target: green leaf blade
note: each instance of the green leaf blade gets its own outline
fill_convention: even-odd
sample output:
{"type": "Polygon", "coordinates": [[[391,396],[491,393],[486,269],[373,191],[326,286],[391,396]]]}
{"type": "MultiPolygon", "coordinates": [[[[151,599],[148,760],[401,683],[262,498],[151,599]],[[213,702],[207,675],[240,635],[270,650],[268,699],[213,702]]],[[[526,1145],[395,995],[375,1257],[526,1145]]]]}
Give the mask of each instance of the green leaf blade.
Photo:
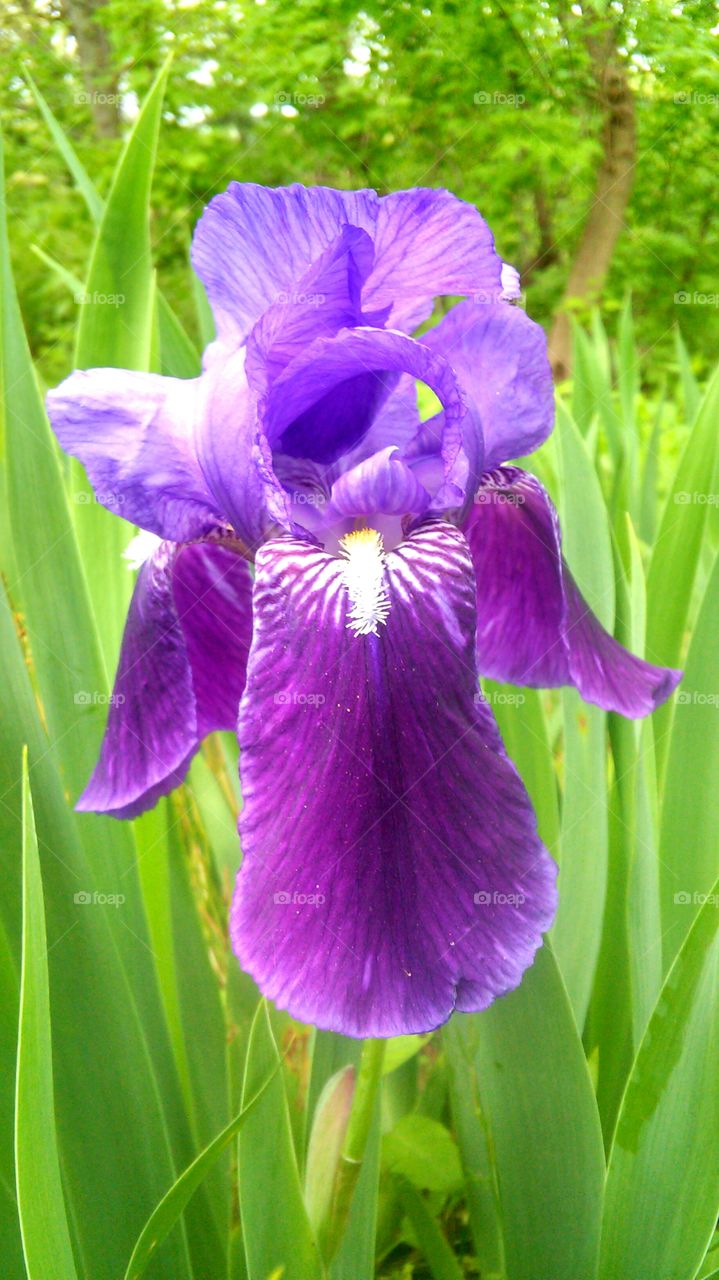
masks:
{"type": "Polygon", "coordinates": [[[22,961],[16,1095],[16,1175],[18,1208],[28,1280],[77,1280],[63,1193],[55,1124],[49,982],[43,889],[26,754],[23,763],[23,910],[22,961]]]}

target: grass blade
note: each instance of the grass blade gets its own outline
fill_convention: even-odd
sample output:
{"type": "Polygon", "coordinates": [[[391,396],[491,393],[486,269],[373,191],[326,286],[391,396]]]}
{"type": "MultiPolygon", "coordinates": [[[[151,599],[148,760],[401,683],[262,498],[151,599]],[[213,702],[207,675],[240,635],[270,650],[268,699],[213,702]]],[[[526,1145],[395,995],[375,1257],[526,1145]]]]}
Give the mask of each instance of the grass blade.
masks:
{"type": "Polygon", "coordinates": [[[486,1119],[496,1172],[507,1273],[514,1280],[537,1280],[538,1275],[556,1280],[590,1279],[596,1267],[605,1166],[599,1117],[584,1054],[561,976],[549,946],[545,944],[519,987],[482,1014],[470,1015],[477,1028],[477,1076],[481,1109],[486,1119]]]}
{"type": "Polygon", "coordinates": [[[231,1143],[270,1087],[282,1064],[279,1059],[268,1077],[236,1117],[221,1131],[183,1172],[156,1207],[139,1236],[125,1273],[125,1280],[140,1280],[157,1249],[175,1225],[193,1195],[231,1143]]]}
{"type": "Polygon", "coordinates": [[[15,1129],[17,1198],[28,1280],[77,1280],[62,1187],[55,1125],[47,943],[43,892],[38,846],[25,752],[22,776],[23,831],[23,902],[22,971],[18,1044],[15,1129]]]}
{"type": "Polygon", "coordinates": [[[462,1280],[463,1273],[458,1262],[440,1228],[421,1195],[405,1182],[400,1182],[399,1197],[401,1205],[411,1223],[428,1267],[434,1280],[462,1280]]]}
{"type": "MultiPolygon", "coordinates": [[[[716,1088],[716,1064],[719,1059],[719,921],[715,895],[702,908],[668,976],[641,1045],[625,1092],[609,1161],[599,1277],[605,1280],[627,1275],[636,1280],[675,1280],[694,1276],[712,1238],[719,1208],[719,1172],[715,1157],[719,1136],[719,1093],[716,1088]]],[[[719,881],[713,885],[713,896],[719,891],[719,881]]]]}
{"type": "Polygon", "coordinates": [[[666,773],[666,785],[661,817],[660,865],[661,871],[661,905],[665,967],[669,964],[676,953],[694,917],[700,896],[708,893],[719,871],[719,793],[716,782],[719,769],[719,651],[716,641],[719,624],[719,555],[708,583],[687,658],[685,676],[678,693],[666,773]]]}
{"type": "MultiPolygon", "coordinates": [[[[286,1280],[319,1280],[323,1270],[316,1244],[312,1236],[302,1195],[282,1075],[275,1075],[271,1085],[240,1135],[240,1206],[249,1280],[265,1280],[276,1271],[286,1280]],[[281,1206],[281,1214],[268,1214],[269,1205],[281,1206]]],[[[266,1002],[261,1001],[250,1033],[242,1101],[254,1095],[258,1085],[276,1067],[279,1057],[271,1027],[266,1002]]]]}

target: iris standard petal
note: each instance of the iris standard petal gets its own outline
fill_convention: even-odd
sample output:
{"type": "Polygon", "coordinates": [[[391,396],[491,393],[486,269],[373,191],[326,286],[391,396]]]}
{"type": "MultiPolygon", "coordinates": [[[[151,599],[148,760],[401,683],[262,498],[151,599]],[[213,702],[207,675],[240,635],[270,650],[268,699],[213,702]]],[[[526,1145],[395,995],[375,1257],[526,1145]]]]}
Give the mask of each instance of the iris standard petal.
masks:
{"type": "Polygon", "coordinates": [[[99,502],[127,520],[170,541],[183,541],[202,536],[219,524],[218,508],[195,456],[194,432],[201,401],[201,379],[183,380],[111,368],[75,372],[46,396],[49,419],[63,449],[83,462],[99,502]]]}
{"type": "Polygon", "coordinates": [[[140,570],[129,611],[99,762],[76,808],[130,819],[150,807],[183,780],[191,759],[205,734],[217,729],[235,729],[251,635],[251,577],[247,563],[232,547],[214,542],[195,543],[184,547],[164,542],[140,570]]]}
{"type": "Polygon", "coordinates": [[[627,651],[603,628],[583,598],[562,558],[560,529],[556,512],[539,480],[518,468],[506,467],[486,474],[463,529],[472,553],[477,583],[477,663],[482,675],[517,684],[544,687],[573,684],[587,701],[632,718],[648,714],[669,697],[681,677],[681,672],[650,664],[627,651]]]}
{"type": "Polygon", "coordinates": [[[518,984],[551,921],[555,906],[555,867],[537,835],[531,804],[516,771],[505,754],[490,712],[479,698],[474,658],[475,586],[467,543],[455,528],[440,521],[421,527],[385,558],[384,583],[389,610],[377,634],[357,635],[347,626],[352,606],[343,561],[289,537],[268,543],[258,555],[254,603],[255,629],[239,723],[244,808],[240,827],[244,855],[231,917],[232,939],[241,964],[253,975],[263,992],[300,1019],[353,1036],[382,1036],[427,1031],[444,1021],[454,1008],[479,1009],[518,984]]]}
{"type": "MultiPolygon", "coordinates": [[[[265,431],[274,450],[326,464],[350,453],[367,433],[403,373],[428,385],[443,405],[445,425],[443,443],[445,467],[449,472],[455,466],[462,447],[461,423],[466,411],[449,363],[403,333],[367,327],[343,330],[333,339],[316,338],[303,355],[291,362],[270,389],[265,418],[265,431]]],[[[396,440],[384,439],[382,445],[395,444],[396,440]]]]}
{"type": "Polygon", "coordinates": [[[492,234],[477,210],[444,189],[415,189],[397,192],[379,199],[373,190],[345,191],[296,185],[274,190],[250,183],[232,183],[226,192],[212,199],[196,226],[192,249],[192,263],[207,291],[221,338],[240,342],[278,296],[292,290],[347,225],[368,233],[374,244],[374,265],[362,293],[364,314],[384,313],[391,328],[412,329],[430,314],[434,298],[441,294],[481,294],[482,298],[502,295],[502,263],[495,250],[492,234]]]}
{"type": "Polygon", "coordinates": [[[546,338],[542,329],[520,308],[501,302],[479,304],[468,301],[456,305],[439,324],[420,339],[432,350],[445,358],[453,368],[464,396],[481,425],[484,439],[484,465],[487,470],[535,450],[551,433],[554,420],[554,396],[551,370],[546,351],[546,338]]]}
{"type": "Polygon", "coordinates": [[[502,262],[495,250],[492,232],[475,207],[459,199],[446,189],[416,189],[389,194],[380,200],[375,233],[375,265],[363,292],[364,307],[368,309],[392,305],[387,324],[410,332],[431,314],[434,299],[441,295],[475,295],[499,298],[502,288],[502,262]]]}
{"type": "Polygon", "coordinates": [[[359,228],[346,226],[320,257],[291,289],[285,292],[268,308],[252,331],[248,339],[247,376],[258,394],[263,394],[285,366],[317,337],[332,337],[341,329],[371,322],[363,318],[361,296],[363,283],[372,266],[374,252],[371,238],[359,228]]]}
{"type": "Polygon", "coordinates": [[[254,325],[278,296],[295,290],[300,280],[348,224],[372,235],[377,215],[378,197],[373,190],[351,192],[298,185],[273,189],[251,183],[234,183],[210,202],[196,226],[192,247],[192,264],[206,288],[215,316],[219,336],[236,343],[244,340],[254,325]]]}

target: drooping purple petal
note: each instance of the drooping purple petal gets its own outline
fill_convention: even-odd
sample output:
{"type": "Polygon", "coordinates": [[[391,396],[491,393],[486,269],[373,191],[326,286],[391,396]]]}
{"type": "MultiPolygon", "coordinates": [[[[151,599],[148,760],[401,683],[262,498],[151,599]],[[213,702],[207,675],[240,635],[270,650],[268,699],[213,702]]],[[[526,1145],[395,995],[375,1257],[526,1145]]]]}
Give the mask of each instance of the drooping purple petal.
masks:
{"type": "Polygon", "coordinates": [[[207,291],[214,312],[220,338],[241,343],[261,316],[282,294],[293,293],[309,268],[319,259],[347,225],[373,235],[379,201],[375,191],[344,192],[322,187],[306,188],[298,184],[273,190],[256,184],[232,182],[227,191],[211,200],[195,228],[192,249],[192,263],[207,291]]]}
{"type": "Polygon", "coordinates": [[[235,728],[251,635],[251,578],[247,563],[230,545],[208,542],[179,547],[165,541],[141,569],[130,606],[99,762],[76,808],[130,818],[140,814],[182,781],[202,738],[213,730],[235,728]]]}
{"type": "Polygon", "coordinates": [[[194,451],[194,432],[201,402],[201,379],[183,380],[110,368],[75,372],[46,397],[50,421],[63,449],[79,459],[85,467],[99,502],[131,522],[174,542],[203,536],[219,524],[218,506],[200,469],[194,451]]]}
{"type": "Polygon", "coordinates": [[[520,308],[501,302],[479,304],[468,301],[454,306],[437,327],[429,331],[422,339],[431,350],[447,359],[455,372],[464,396],[481,424],[484,438],[484,465],[487,470],[535,450],[550,435],[554,420],[554,396],[551,369],[546,352],[546,339],[542,329],[520,308]]]}
{"type": "Polygon", "coordinates": [[[390,610],[378,634],[356,635],[347,626],[351,607],[343,561],[290,537],[268,543],[258,555],[254,605],[255,630],[239,724],[244,809],[240,824],[244,855],[230,922],[235,950],[264,993],[300,1019],[353,1036],[383,1036],[429,1030],[444,1021],[453,1009],[480,1009],[519,982],[552,919],[555,903],[555,867],[538,838],[531,805],[518,775],[505,755],[490,712],[479,697],[474,657],[475,588],[471,561],[464,537],[449,524],[424,525],[385,558],[385,586],[390,610]]]}
{"type": "Polygon", "coordinates": [[[559,521],[550,499],[537,479],[518,468],[506,467],[486,474],[463,530],[472,551],[477,583],[477,664],[482,674],[502,681],[540,687],[574,684],[586,701],[633,718],[648,714],[669,697],[681,677],[681,672],[650,664],[627,651],[605,631],[582,597],[562,557],[559,521]]]}
{"type": "Polygon", "coordinates": [[[380,201],[375,236],[375,265],[362,294],[366,309],[392,305],[387,325],[410,332],[431,314],[433,299],[440,295],[484,295],[498,299],[502,288],[502,263],[495,250],[491,231],[476,209],[445,189],[417,189],[389,194],[380,201]]]}

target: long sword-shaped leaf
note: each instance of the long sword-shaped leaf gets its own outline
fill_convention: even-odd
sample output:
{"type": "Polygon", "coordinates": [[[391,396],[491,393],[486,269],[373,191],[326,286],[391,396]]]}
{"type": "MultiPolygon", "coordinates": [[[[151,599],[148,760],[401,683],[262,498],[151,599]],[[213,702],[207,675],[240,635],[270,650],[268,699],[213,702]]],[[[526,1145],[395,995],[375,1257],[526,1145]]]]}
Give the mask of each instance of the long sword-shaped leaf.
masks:
{"type": "Polygon", "coordinates": [[[717,645],[719,626],[719,555],[708,583],[687,658],[685,676],[678,693],[666,773],[666,785],[661,818],[660,862],[661,906],[665,966],[670,963],[688,930],[704,894],[708,893],[719,871],[719,792],[717,786],[719,767],[719,649],[717,645]]]}
{"type": "MultiPolygon", "coordinates": [[[[717,523],[717,508],[709,499],[717,449],[717,420],[719,416],[719,368],[710,380],[680,461],[660,524],[650,564],[647,586],[647,657],[651,661],[679,667],[686,631],[691,620],[692,602],[707,520],[717,523]]],[[[668,733],[673,714],[673,703],[668,703],[655,714],[656,747],[661,778],[669,743],[668,733]]]]}
{"type": "Polygon", "coordinates": [[[15,1136],[17,1196],[25,1259],[29,1280],[76,1280],[77,1276],[64,1202],[56,1135],[52,1067],[52,1043],[44,900],[37,841],[25,752],[22,776],[23,837],[23,903],[22,970],[17,1067],[15,1136]]]}
{"type": "MultiPolygon", "coordinates": [[[[19,767],[23,742],[28,742],[37,832],[42,857],[54,1034],[55,1102],[68,1209],[76,1234],[79,1263],[92,1280],[116,1280],[142,1222],[175,1172],[169,1149],[167,1114],[173,1107],[172,1082],[163,1068],[161,1090],[157,1065],[163,1061],[163,1024],[153,996],[151,958],[134,925],[138,895],[104,867],[99,883],[92,874],[63,792],[56,757],[39,723],[35,699],[4,597],[0,597],[0,644],[4,668],[0,691],[0,790],[3,825],[1,913],[10,939],[17,927],[21,831],[19,767]],[[103,896],[123,890],[124,902],[104,905],[92,899],[95,885],[103,896]],[[152,1032],[154,1060],[146,1037],[152,1032]]],[[[165,1249],[157,1280],[190,1280],[183,1239],[178,1236],[165,1249]]]]}
{"type": "MultiPolygon", "coordinates": [[[[135,866],[132,830],[107,820],[70,817],[67,800],[80,794],[94,763],[104,711],[102,703],[106,682],[57,456],[35,380],[11,276],[2,207],[0,211],[0,368],[5,394],[10,509],[17,570],[8,581],[13,606],[20,611],[47,734],[40,726],[24,663],[3,601],[2,765],[19,758],[19,741],[30,742],[32,768],[44,776],[35,798],[39,837],[45,864],[46,904],[51,937],[50,970],[55,1000],[61,1010],[56,1027],[56,1055],[63,1068],[55,1083],[63,1162],[71,1171],[71,1195],[83,1191],[82,1212],[75,1218],[82,1256],[96,1280],[115,1274],[124,1236],[174,1173],[168,1115],[172,1115],[172,1138],[181,1157],[187,1144],[156,982],[135,866]],[[122,911],[85,904],[94,893],[124,897],[122,911]],[[112,1157],[120,1131],[124,1150],[121,1166],[112,1157]]],[[[6,871],[3,905],[9,938],[16,930],[17,837],[10,821],[9,840],[3,850],[6,871]]],[[[15,814],[19,779],[5,768],[4,804],[15,814]]],[[[172,1267],[178,1279],[185,1273],[181,1247],[174,1245],[172,1267]]]]}
{"type": "MultiPolygon", "coordinates": [[[[160,364],[161,373],[177,377],[192,377],[198,373],[200,364],[198,351],[162,293],[157,291],[157,321],[159,330],[160,364]]],[[[49,106],[30,76],[26,72],[29,85],[54,142],[70,173],[94,223],[98,225],[102,222],[105,204],[65,133],[49,106]]],[[[82,284],[38,247],[32,246],[35,253],[63,278],[76,295],[84,292],[82,284]]],[[[201,287],[193,273],[191,278],[194,286],[201,287]]],[[[214,337],[212,330],[204,345],[214,337]]]]}
{"type": "MultiPolygon", "coordinates": [[[[608,850],[606,773],[606,716],[600,709],[584,704],[573,690],[564,690],[562,697],[564,728],[564,786],[560,840],[561,896],[552,942],[580,1029],[584,1024],[601,937],[606,886],[608,850]]],[[[598,479],[585,445],[570,415],[560,406],[557,426],[562,479],[559,503],[567,562],[590,607],[610,632],[614,627],[615,585],[608,517],[598,479]]]]}
{"type": "Polygon", "coordinates": [[[125,1280],[140,1280],[158,1247],[174,1227],[194,1193],[222,1156],[271,1085],[282,1064],[279,1059],[268,1077],[240,1112],[208,1145],[182,1173],[160,1202],[149,1218],[138,1239],[125,1273],[125,1280]]]}
{"type": "MultiPolygon", "coordinates": [[[[470,1016],[477,1033],[477,1083],[495,1172],[504,1245],[506,1274],[513,1280],[532,1280],[551,1276],[551,1280],[591,1280],[596,1268],[605,1166],[599,1117],[583,1051],[565,989],[549,946],[545,944],[518,988],[481,1014],[470,1016]]],[[[455,1046],[449,1042],[447,1053],[455,1053],[455,1046]]]]}
{"type": "MultiPolygon", "coordinates": [[[[74,364],[81,369],[110,366],[135,370],[150,369],[155,299],[149,221],[149,203],[167,71],[166,65],[157,77],[120,158],[95,241],[81,305],[74,364]]],[[[76,525],[93,604],[108,665],[112,667],[117,654],[131,588],[131,580],[122,561],[122,552],[132,536],[132,527],[94,501],[79,464],[72,464],[77,499],[84,495],[89,500],[76,503],[76,525]]]]}
{"type": "Polygon", "coordinates": [[[719,1053],[719,886],[716,882],[710,898],[702,908],[668,976],[641,1045],[623,1099],[609,1162],[599,1275],[600,1280],[630,1277],[634,1280],[692,1280],[714,1233],[719,1203],[719,1169],[715,1158],[719,1140],[719,1093],[716,1087],[716,1070],[719,1053]]]}
{"type": "MultiPolygon", "coordinates": [[[[275,1273],[287,1280],[319,1280],[323,1270],[316,1244],[312,1235],[302,1195],[283,1080],[277,1075],[240,1135],[240,1206],[249,1280],[265,1280],[275,1273]],[[268,1206],[278,1206],[279,1212],[268,1212],[268,1206]]],[[[243,1103],[254,1095],[259,1084],[276,1065],[279,1057],[264,1000],[258,1008],[250,1034],[243,1092],[243,1103]]]]}

